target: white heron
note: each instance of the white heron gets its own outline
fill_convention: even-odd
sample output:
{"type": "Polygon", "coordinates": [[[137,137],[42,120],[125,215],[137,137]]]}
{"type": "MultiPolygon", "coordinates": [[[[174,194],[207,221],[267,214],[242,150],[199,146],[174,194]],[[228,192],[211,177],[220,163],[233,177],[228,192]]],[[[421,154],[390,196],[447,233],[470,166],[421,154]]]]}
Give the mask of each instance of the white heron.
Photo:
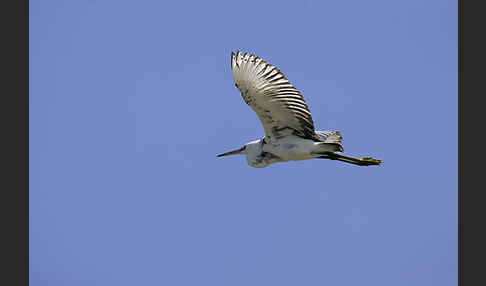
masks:
{"type": "Polygon", "coordinates": [[[354,158],[335,153],[344,151],[342,144],[342,137],[339,131],[316,131],[309,109],[301,93],[291,84],[283,73],[277,68],[259,57],[238,51],[235,55],[232,51],[231,58],[231,64],[235,85],[239,90],[244,100],[257,114],[264,128],[265,135],[262,139],[253,141],[246,144],[241,148],[236,150],[217,155],[217,157],[240,154],[246,155],[247,161],[250,166],[257,168],[264,168],[271,164],[278,162],[294,161],[318,158],[337,160],[361,166],[378,165],[383,161],[369,157],[363,158],[354,158]]]}

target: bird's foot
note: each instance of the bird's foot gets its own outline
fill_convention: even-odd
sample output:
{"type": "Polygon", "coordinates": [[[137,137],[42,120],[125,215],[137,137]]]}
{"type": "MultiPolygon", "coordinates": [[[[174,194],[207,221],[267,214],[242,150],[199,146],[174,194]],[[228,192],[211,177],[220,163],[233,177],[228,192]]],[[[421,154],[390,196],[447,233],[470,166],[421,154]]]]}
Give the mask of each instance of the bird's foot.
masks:
{"type": "Polygon", "coordinates": [[[380,165],[382,162],[382,160],[375,159],[371,157],[367,157],[363,158],[360,158],[359,161],[361,161],[363,165],[380,165]]]}

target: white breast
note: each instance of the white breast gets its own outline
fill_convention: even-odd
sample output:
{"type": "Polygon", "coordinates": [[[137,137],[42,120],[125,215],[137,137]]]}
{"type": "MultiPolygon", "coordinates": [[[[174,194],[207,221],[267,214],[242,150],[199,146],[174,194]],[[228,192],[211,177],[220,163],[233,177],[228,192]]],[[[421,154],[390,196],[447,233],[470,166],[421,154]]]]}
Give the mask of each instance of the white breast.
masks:
{"type": "Polygon", "coordinates": [[[287,136],[280,139],[273,140],[269,142],[263,146],[263,151],[272,153],[279,157],[284,161],[293,161],[304,160],[309,159],[315,157],[310,153],[315,150],[316,145],[314,141],[306,139],[301,138],[296,136],[287,136]]]}

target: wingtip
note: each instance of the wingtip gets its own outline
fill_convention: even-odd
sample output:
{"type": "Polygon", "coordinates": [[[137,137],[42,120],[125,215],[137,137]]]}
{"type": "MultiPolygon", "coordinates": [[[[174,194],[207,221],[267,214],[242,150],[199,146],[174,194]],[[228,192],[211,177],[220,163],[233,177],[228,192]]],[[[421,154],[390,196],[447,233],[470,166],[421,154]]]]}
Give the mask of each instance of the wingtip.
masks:
{"type": "Polygon", "coordinates": [[[244,61],[248,61],[250,57],[250,54],[247,52],[245,52],[244,56],[243,54],[243,59],[244,61]]]}
{"type": "Polygon", "coordinates": [[[258,58],[262,59],[256,55],[254,54],[256,53],[251,53],[247,52],[243,53],[239,49],[235,51],[231,51],[231,57],[242,58],[258,58]]]}
{"type": "Polygon", "coordinates": [[[238,60],[240,56],[240,50],[235,51],[237,52],[232,51],[231,60],[231,64],[232,68],[239,67],[238,60]]]}

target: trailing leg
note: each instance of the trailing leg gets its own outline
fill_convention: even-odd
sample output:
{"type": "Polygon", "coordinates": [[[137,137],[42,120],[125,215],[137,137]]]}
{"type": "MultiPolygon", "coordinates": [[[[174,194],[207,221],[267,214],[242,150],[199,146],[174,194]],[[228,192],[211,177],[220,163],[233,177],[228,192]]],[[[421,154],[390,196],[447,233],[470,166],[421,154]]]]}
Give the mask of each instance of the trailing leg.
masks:
{"type": "Polygon", "coordinates": [[[323,152],[323,153],[315,154],[320,156],[318,158],[334,160],[338,160],[344,162],[353,164],[361,166],[380,165],[382,162],[382,160],[375,159],[370,157],[360,158],[356,158],[342,155],[331,152],[323,152]]]}

